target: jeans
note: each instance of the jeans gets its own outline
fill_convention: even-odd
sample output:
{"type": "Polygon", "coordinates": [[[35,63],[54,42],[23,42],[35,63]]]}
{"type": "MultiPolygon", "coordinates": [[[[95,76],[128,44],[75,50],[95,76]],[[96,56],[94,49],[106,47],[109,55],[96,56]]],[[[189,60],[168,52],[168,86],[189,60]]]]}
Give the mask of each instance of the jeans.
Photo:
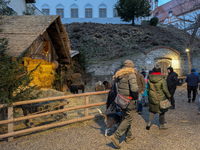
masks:
{"type": "Polygon", "coordinates": [[[175,107],[175,103],[174,96],[176,89],[176,87],[170,88],[168,86],[168,90],[171,95],[170,102],[171,100],[171,104],[174,108],[175,107]]]}
{"type": "Polygon", "coordinates": [[[142,94],[140,92],[138,95],[137,106],[137,108],[138,112],[142,112],[143,108],[142,101],[142,94]]]}
{"type": "Polygon", "coordinates": [[[191,93],[193,90],[193,96],[192,101],[195,101],[196,97],[196,93],[197,89],[196,91],[197,87],[195,86],[189,86],[187,87],[188,95],[188,99],[191,99],[191,93]]]}

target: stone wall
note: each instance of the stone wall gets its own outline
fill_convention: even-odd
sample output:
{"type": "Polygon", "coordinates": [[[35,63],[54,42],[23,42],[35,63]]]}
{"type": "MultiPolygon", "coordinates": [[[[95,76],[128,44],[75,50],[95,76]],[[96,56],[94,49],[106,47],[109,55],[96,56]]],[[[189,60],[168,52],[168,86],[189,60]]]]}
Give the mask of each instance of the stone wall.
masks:
{"type": "MultiPolygon", "coordinates": [[[[113,60],[101,61],[95,62],[91,62],[91,64],[88,68],[88,72],[94,72],[95,75],[92,80],[97,80],[98,79],[102,81],[103,81],[103,77],[102,80],[99,76],[105,77],[106,76],[112,76],[115,70],[123,66],[124,61],[128,59],[133,61],[133,64],[134,62],[136,68],[140,70],[143,68],[146,70],[150,70],[154,67],[156,63],[163,61],[168,62],[170,66],[172,66],[179,76],[187,75],[188,71],[188,66],[187,57],[185,56],[181,56],[177,51],[170,48],[164,47],[159,47],[152,50],[147,51],[147,53],[143,53],[137,54],[133,53],[128,56],[120,58],[113,60]]],[[[200,66],[198,66],[198,57],[193,59],[194,68],[195,67],[199,70],[200,70],[200,66]]]]}

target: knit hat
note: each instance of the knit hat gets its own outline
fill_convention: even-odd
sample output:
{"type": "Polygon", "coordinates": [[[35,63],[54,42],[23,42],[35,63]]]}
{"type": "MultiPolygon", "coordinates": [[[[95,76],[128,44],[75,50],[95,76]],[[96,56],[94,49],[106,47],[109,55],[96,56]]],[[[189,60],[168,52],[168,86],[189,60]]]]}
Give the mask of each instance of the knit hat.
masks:
{"type": "Polygon", "coordinates": [[[130,67],[134,68],[134,65],[132,61],[130,60],[126,60],[124,63],[125,67],[130,67]]]}
{"type": "Polygon", "coordinates": [[[195,70],[196,69],[191,69],[191,73],[192,71],[194,74],[195,70]]]}
{"type": "Polygon", "coordinates": [[[153,72],[161,72],[161,68],[160,65],[156,64],[157,65],[153,68],[153,72]]]}

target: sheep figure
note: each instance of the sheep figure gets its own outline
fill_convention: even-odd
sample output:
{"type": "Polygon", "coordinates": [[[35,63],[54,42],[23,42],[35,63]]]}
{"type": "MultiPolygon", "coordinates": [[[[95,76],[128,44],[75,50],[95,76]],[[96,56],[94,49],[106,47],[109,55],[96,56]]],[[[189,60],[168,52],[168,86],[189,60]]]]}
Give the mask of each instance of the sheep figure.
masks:
{"type": "Polygon", "coordinates": [[[103,91],[104,89],[103,83],[100,81],[98,82],[96,82],[95,85],[95,91],[103,91]]]}
{"type": "Polygon", "coordinates": [[[105,90],[110,90],[112,86],[112,84],[108,81],[104,81],[103,83],[105,90]]]}

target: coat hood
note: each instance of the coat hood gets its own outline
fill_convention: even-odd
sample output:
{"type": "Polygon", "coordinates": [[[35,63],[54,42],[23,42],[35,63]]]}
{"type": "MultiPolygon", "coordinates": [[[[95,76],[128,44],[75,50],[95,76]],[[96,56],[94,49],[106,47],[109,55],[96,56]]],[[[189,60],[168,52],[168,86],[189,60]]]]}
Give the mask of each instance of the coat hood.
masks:
{"type": "Polygon", "coordinates": [[[156,83],[162,80],[163,80],[164,76],[162,74],[156,75],[153,74],[153,72],[150,76],[149,74],[149,79],[152,83],[156,83]]]}
{"type": "Polygon", "coordinates": [[[134,70],[134,68],[129,67],[125,67],[116,72],[115,77],[117,78],[124,77],[125,74],[131,73],[135,73],[134,70]]]}
{"type": "Polygon", "coordinates": [[[170,74],[174,72],[172,67],[167,68],[170,70],[170,74]]]}

